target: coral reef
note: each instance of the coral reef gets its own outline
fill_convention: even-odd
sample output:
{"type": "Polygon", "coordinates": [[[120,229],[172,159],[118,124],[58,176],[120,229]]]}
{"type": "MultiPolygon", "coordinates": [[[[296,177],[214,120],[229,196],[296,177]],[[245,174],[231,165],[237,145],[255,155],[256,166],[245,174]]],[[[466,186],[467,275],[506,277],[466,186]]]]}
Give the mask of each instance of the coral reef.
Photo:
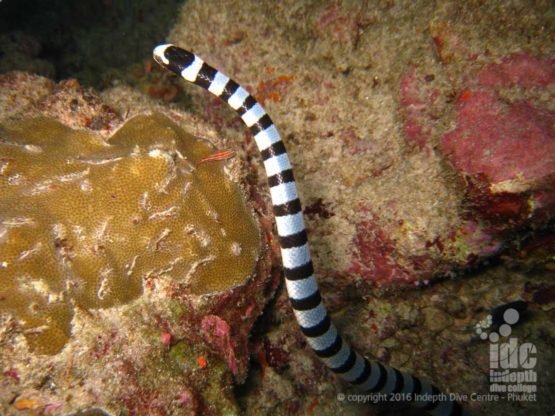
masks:
{"type": "Polygon", "coordinates": [[[168,111],[143,96],[141,102],[132,90],[112,91],[113,108],[94,92],[69,79],[58,84],[41,77],[22,73],[9,73],[0,76],[0,165],[0,191],[3,202],[0,210],[0,316],[0,413],[8,415],[45,413],[65,415],[99,408],[101,412],[155,415],[238,412],[230,387],[233,379],[244,380],[248,366],[248,333],[277,284],[266,245],[267,225],[261,231],[251,203],[245,201],[249,181],[239,159],[211,160],[217,148],[225,146],[210,127],[176,110],[168,111]],[[133,104],[134,112],[126,111],[133,104]]]}
{"type": "Polygon", "coordinates": [[[60,350],[69,334],[73,306],[88,309],[124,304],[140,295],[143,284],[164,274],[195,294],[221,292],[243,284],[251,275],[258,253],[258,231],[236,187],[227,180],[220,164],[198,162],[212,150],[208,144],[187,134],[167,118],[156,114],[149,116],[137,116],[127,122],[108,140],[103,141],[93,134],[70,129],[56,121],[45,119],[22,120],[0,126],[0,151],[2,155],[0,195],[4,203],[0,212],[2,219],[0,255],[0,277],[4,283],[0,293],[3,308],[25,323],[23,327],[32,348],[37,347],[40,352],[56,353],[60,350]]]}
{"type": "MultiPolygon", "coordinates": [[[[298,182],[321,293],[341,331],[360,351],[431,380],[450,393],[467,394],[466,405],[479,415],[546,414],[554,409],[553,388],[553,278],[554,266],[553,217],[553,111],[554,8],[545,0],[473,2],[387,1],[373,2],[290,0],[280,2],[229,0],[224,9],[219,1],[187,0],[168,39],[195,52],[245,85],[265,106],[285,139],[298,182]],[[519,300],[527,302],[527,317],[513,329],[514,336],[537,347],[537,393],[535,401],[490,401],[469,396],[488,394],[489,342],[477,340],[475,327],[492,309],[519,300]]],[[[253,324],[279,281],[278,261],[264,175],[252,138],[234,114],[204,91],[184,85],[144,63],[137,63],[122,77],[136,89],[121,85],[102,91],[102,98],[69,79],[60,83],[22,73],[0,75],[0,120],[28,117],[52,117],[72,129],[84,129],[107,141],[126,119],[158,111],[195,136],[206,138],[231,159],[218,162],[242,188],[254,209],[269,250],[262,249],[253,277],[237,288],[200,298],[165,275],[145,282],[141,294],[127,304],[85,309],[74,308],[69,341],[59,353],[48,356],[29,353],[21,324],[2,313],[0,321],[0,413],[9,415],[70,414],[98,406],[108,413],[163,415],[192,414],[380,414],[380,407],[338,399],[338,393],[355,393],[334,378],[310,351],[296,325],[283,288],[252,334],[253,324]],[[232,392],[231,383],[247,380],[243,386],[232,392]]],[[[77,72],[89,79],[114,81],[118,74],[96,66],[97,62],[110,66],[112,54],[83,69],[84,56],[96,56],[98,31],[78,40],[77,72]]],[[[122,28],[140,17],[133,7],[122,28]]],[[[132,35],[121,43],[127,52],[135,41],[132,35]]],[[[33,65],[33,44],[23,56],[33,65]]],[[[130,55],[117,55],[126,62],[130,55]]]]}

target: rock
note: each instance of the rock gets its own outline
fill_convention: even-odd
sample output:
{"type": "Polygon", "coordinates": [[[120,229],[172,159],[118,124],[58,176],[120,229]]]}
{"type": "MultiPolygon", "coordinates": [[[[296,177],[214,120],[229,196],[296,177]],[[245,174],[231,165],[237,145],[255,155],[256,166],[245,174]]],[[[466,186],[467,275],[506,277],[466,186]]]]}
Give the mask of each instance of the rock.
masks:
{"type": "MultiPolygon", "coordinates": [[[[552,35],[546,28],[553,26],[552,7],[545,2],[532,0],[521,6],[504,2],[393,2],[388,3],[285,1],[274,4],[270,14],[264,2],[232,0],[224,10],[218,1],[186,1],[168,41],[190,49],[246,86],[256,97],[260,97],[287,144],[304,209],[317,280],[321,285],[321,292],[339,328],[356,347],[372,357],[384,353],[381,341],[394,335],[399,349],[385,358],[411,357],[401,362],[390,362],[438,383],[450,392],[489,392],[482,369],[466,359],[474,348],[487,357],[487,345],[471,345],[465,328],[478,321],[479,307],[512,297],[521,289],[520,276],[509,270],[457,280],[458,273],[484,264],[511,244],[518,245],[526,234],[519,230],[531,223],[543,229],[554,208],[537,208],[549,192],[540,179],[522,195],[531,195],[537,217],[515,222],[493,221],[481,214],[464,173],[443,145],[445,135],[459,133],[459,115],[468,91],[490,94],[502,117],[511,110],[532,116],[527,132],[535,122],[534,142],[541,142],[553,103],[552,86],[543,88],[554,55],[552,35]],[[440,293],[444,303],[429,314],[430,321],[421,318],[432,303],[432,293],[440,293]],[[395,312],[402,306],[414,308],[415,321],[399,317],[395,312]],[[535,81],[524,80],[527,71],[535,81]]],[[[316,402],[345,390],[312,357],[295,327],[286,294],[282,293],[271,310],[271,329],[279,340],[300,340],[286,345],[290,366],[267,381],[254,374],[248,389],[247,413],[271,413],[292,403],[284,412],[306,414],[316,402]],[[294,384],[299,391],[291,397],[290,385],[294,384]]],[[[252,139],[224,106],[199,89],[187,86],[195,116],[210,122],[225,136],[252,143],[252,139]]],[[[524,407],[531,412],[550,407],[544,395],[543,403],[473,403],[480,414],[512,414],[524,407]]],[[[518,213],[522,203],[491,200],[487,204],[518,213]]],[[[248,160],[261,183],[265,179],[254,147],[248,160]]],[[[322,404],[322,412],[338,413],[336,399],[322,404]]],[[[524,126],[511,115],[508,120],[516,129],[524,126]]],[[[492,170],[503,171],[496,162],[492,170]]],[[[351,414],[346,404],[340,410],[351,414]]],[[[363,406],[360,413],[373,412],[363,406]]],[[[545,153],[538,163],[548,161],[545,153]]],[[[531,169],[535,164],[523,159],[531,169]]]]}
{"type": "Polygon", "coordinates": [[[431,307],[423,308],[423,312],[426,325],[432,333],[437,333],[442,331],[452,325],[452,320],[450,316],[437,308],[431,307]]]}

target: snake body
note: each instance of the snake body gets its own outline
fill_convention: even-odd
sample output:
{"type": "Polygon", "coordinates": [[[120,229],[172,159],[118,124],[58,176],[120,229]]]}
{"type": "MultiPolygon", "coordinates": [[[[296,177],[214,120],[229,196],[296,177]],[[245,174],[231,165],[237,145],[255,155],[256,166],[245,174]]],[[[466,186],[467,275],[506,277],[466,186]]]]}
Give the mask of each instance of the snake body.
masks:
{"type": "Polygon", "coordinates": [[[461,416],[464,412],[458,403],[429,383],[377,361],[367,359],[357,352],[344,340],[331,320],[323,303],[314,273],[301,206],[291,165],[285,146],[274,124],[264,109],[247,90],[224,74],[204,62],[201,58],[190,52],[170,44],[156,46],[153,52],[154,58],[160,65],[177,74],[186,80],[203,88],[224,101],[237,112],[254,137],[262,157],[268,181],[278,234],[286,286],[291,305],[301,330],[315,353],[333,372],[365,393],[380,393],[387,397],[403,398],[433,415],[461,416]]]}

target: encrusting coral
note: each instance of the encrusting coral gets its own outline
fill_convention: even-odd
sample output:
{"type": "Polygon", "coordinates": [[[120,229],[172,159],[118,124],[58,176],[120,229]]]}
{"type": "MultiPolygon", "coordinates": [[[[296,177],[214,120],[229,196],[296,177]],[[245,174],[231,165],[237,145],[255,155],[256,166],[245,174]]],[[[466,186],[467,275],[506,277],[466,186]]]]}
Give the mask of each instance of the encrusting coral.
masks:
{"type": "Polygon", "coordinates": [[[242,284],[251,276],[260,246],[259,230],[237,187],[226,177],[221,163],[201,160],[214,151],[208,143],[189,135],[166,117],[156,114],[133,117],[107,141],[85,130],[74,130],[52,119],[36,118],[0,124],[0,270],[0,308],[15,315],[22,323],[29,345],[38,352],[52,354],[61,350],[69,336],[74,308],[91,309],[108,307],[129,302],[142,293],[143,283],[162,275],[170,276],[179,286],[199,295],[220,292],[242,284]]]}

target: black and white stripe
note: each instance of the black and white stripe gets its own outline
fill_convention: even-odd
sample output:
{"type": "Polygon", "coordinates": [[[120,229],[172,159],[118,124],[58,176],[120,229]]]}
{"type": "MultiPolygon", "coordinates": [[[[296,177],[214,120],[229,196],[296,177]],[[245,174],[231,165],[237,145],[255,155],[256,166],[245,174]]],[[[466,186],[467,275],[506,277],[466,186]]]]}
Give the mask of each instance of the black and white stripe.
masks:
{"type": "MultiPolygon", "coordinates": [[[[207,64],[200,58],[192,53],[170,44],[164,44],[154,48],[154,59],[164,67],[176,73],[188,81],[203,87],[229,104],[240,116],[253,135],[262,157],[268,180],[280,244],[287,290],[297,321],[311,348],[331,370],[347,381],[359,387],[364,392],[383,393],[426,394],[440,393],[438,389],[428,383],[376,361],[368,360],[355,351],[339,334],[331,320],[322,301],[314,274],[301,207],[291,166],[284,144],[275,126],[261,105],[242,87],[225,75],[207,64]]],[[[462,410],[459,404],[443,395],[445,399],[421,402],[413,401],[414,405],[423,408],[433,415],[462,415],[462,410]]]]}

